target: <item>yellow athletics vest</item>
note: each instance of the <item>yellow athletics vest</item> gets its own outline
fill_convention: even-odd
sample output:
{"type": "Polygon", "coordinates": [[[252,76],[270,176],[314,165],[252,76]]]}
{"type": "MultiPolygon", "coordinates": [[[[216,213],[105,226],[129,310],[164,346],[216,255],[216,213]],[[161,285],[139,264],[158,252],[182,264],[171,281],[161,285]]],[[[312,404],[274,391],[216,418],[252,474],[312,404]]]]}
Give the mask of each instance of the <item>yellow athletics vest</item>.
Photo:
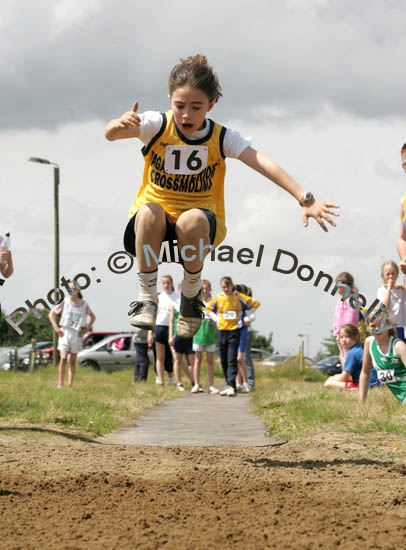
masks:
{"type": "Polygon", "coordinates": [[[224,240],[226,234],[224,200],[224,181],[226,169],[223,142],[226,128],[208,119],[209,132],[206,137],[196,140],[191,140],[184,136],[176,126],[172,110],[162,114],[163,122],[160,130],[142,150],[145,162],[143,176],[143,180],[129,214],[130,219],[142,205],[151,202],[160,204],[174,223],[182,213],[193,208],[203,208],[211,211],[215,214],[217,223],[214,247],[224,240]]]}

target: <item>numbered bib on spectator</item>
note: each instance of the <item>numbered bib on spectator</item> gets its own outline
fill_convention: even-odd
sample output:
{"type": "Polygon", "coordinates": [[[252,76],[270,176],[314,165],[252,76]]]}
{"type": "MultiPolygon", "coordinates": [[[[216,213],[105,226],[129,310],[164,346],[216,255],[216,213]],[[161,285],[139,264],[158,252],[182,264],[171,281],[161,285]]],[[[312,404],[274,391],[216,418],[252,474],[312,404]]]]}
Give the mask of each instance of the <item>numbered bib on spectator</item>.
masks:
{"type": "Polygon", "coordinates": [[[165,151],[165,171],[170,174],[196,174],[202,171],[207,166],[208,154],[208,146],[180,145],[167,145],[165,151]]]}
{"type": "Polygon", "coordinates": [[[237,316],[236,311],[231,310],[227,310],[223,312],[223,318],[227,320],[237,319],[236,318],[237,316]]]}
{"type": "Polygon", "coordinates": [[[387,369],[389,370],[384,369],[386,370],[378,370],[377,373],[378,379],[381,384],[385,384],[394,382],[396,381],[395,372],[396,371],[387,369]]]}

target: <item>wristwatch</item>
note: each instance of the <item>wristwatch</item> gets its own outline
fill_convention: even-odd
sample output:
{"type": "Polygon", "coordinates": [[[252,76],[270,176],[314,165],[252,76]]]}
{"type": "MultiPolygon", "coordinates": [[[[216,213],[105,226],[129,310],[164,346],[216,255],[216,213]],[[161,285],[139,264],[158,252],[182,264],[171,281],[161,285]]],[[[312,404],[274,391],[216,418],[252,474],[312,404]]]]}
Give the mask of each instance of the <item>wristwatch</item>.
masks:
{"type": "Polygon", "coordinates": [[[302,207],[307,206],[311,206],[315,200],[315,199],[314,195],[310,192],[306,192],[302,197],[299,202],[302,207]]]}

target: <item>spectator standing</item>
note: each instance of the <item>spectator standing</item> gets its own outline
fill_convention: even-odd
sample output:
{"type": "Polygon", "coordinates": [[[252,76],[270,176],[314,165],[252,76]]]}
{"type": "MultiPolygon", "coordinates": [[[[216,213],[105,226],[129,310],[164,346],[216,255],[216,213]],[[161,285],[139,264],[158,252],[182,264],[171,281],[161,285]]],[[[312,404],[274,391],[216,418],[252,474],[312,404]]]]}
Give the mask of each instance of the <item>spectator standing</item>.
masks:
{"type": "Polygon", "coordinates": [[[342,286],[338,287],[338,293],[341,297],[336,303],[333,321],[333,332],[337,342],[339,350],[340,361],[343,369],[344,368],[347,351],[341,344],[339,335],[341,327],[346,324],[351,324],[357,327],[359,320],[359,312],[351,306],[350,301],[349,302],[352,293],[356,292],[353,276],[347,272],[341,272],[336,279],[336,284],[346,285],[346,287],[342,286]],[[349,286],[351,292],[343,302],[342,298],[346,293],[349,286]]]}
{"type": "Polygon", "coordinates": [[[205,351],[207,364],[209,389],[208,392],[211,394],[218,394],[219,390],[214,385],[214,354],[216,347],[216,323],[209,317],[206,307],[211,299],[211,283],[207,280],[202,280],[202,291],[203,289],[202,301],[205,307],[203,311],[204,313],[204,318],[198,331],[193,338],[193,349],[195,353],[193,372],[194,385],[191,391],[193,393],[199,393],[201,390],[200,381],[202,358],[205,351]]]}
{"type": "Polygon", "coordinates": [[[136,354],[134,369],[134,382],[147,381],[149,365],[148,349],[150,349],[153,344],[152,331],[135,327],[133,338],[132,337],[136,354]]]}
{"type": "Polygon", "coordinates": [[[396,282],[399,275],[399,267],[394,261],[390,260],[383,263],[381,269],[381,276],[383,284],[377,291],[377,297],[386,307],[387,314],[391,317],[392,321],[396,328],[397,337],[404,342],[406,343],[404,327],[406,324],[406,288],[396,282]]]}
{"type": "Polygon", "coordinates": [[[90,330],[95,320],[95,316],[88,304],[84,301],[80,290],[75,287],[74,283],[69,282],[70,292],[70,296],[54,307],[49,313],[49,318],[55,331],[59,335],[58,346],[60,353],[58,388],[62,388],[64,384],[65,373],[67,361],[69,357],[68,387],[72,387],[75,373],[77,354],[81,348],[81,336],[90,330]],[[56,321],[56,315],[61,314],[59,326],[56,321]],[[91,320],[86,324],[87,315],[91,320]]]}

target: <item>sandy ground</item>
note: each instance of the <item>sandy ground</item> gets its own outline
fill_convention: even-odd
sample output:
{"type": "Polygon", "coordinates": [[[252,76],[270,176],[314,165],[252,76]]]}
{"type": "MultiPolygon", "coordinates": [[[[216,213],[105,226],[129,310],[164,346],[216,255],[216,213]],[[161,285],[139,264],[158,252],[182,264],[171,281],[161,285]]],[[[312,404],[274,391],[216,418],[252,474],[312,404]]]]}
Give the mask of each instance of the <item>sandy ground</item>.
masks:
{"type": "Polygon", "coordinates": [[[260,549],[271,548],[284,549],[349,548],[400,549],[406,547],[406,462],[393,450],[394,444],[406,448],[406,439],[380,437],[368,440],[335,434],[327,434],[291,442],[281,447],[254,448],[240,447],[144,447],[97,445],[62,435],[32,433],[24,430],[7,434],[0,429],[0,545],[2,550],[61,549],[109,549],[260,549]]]}

